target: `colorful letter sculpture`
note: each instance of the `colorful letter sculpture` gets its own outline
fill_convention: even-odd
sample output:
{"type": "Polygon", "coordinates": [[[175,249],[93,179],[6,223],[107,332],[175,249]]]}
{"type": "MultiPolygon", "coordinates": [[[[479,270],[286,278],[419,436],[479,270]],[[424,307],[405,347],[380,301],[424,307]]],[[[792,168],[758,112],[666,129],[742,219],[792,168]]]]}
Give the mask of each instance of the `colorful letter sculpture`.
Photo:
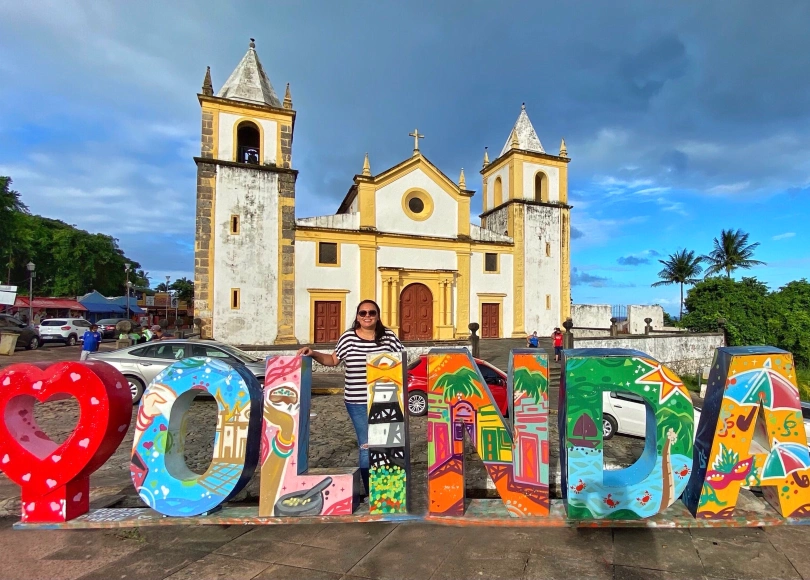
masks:
{"type": "Polygon", "coordinates": [[[516,349],[511,352],[509,365],[508,382],[509,415],[512,419],[514,446],[515,450],[513,460],[515,481],[520,484],[532,486],[538,492],[543,494],[545,505],[548,505],[549,459],[549,438],[548,429],[549,411],[548,388],[548,355],[538,353],[536,349],[516,349]]]}
{"type": "Polygon", "coordinates": [[[405,392],[406,380],[406,360],[404,352],[372,355],[367,355],[368,413],[368,440],[370,459],[369,486],[369,512],[373,514],[396,513],[407,513],[408,478],[410,470],[410,450],[408,432],[408,417],[405,392]]]}
{"type": "Polygon", "coordinates": [[[327,515],[348,515],[352,513],[354,496],[358,496],[362,486],[358,469],[308,469],[309,425],[311,398],[311,357],[277,356],[267,358],[264,394],[264,423],[262,436],[260,502],[259,516],[284,516],[293,517],[327,515]]]}
{"type": "MultiPolygon", "coordinates": [[[[516,517],[548,515],[548,479],[542,480],[540,446],[527,445],[514,449],[513,441],[521,432],[515,432],[507,425],[495,403],[491,393],[468,351],[463,349],[446,349],[438,353],[430,352],[428,360],[429,377],[428,444],[428,489],[429,511],[431,515],[460,516],[464,514],[465,485],[464,478],[464,432],[466,431],[489,473],[510,515],[516,517]],[[517,456],[525,450],[535,455],[529,458],[517,456]],[[522,474],[520,479],[515,475],[518,471],[522,474]]],[[[544,355],[536,355],[534,361],[525,361],[528,372],[522,374],[527,383],[514,384],[515,396],[521,398],[518,408],[526,411],[539,401],[529,400],[547,393],[548,367],[544,355]]],[[[528,432],[536,430],[528,423],[520,428],[528,432]]],[[[538,405],[538,413],[547,412],[547,406],[538,405]]]]}
{"type": "Polygon", "coordinates": [[[0,371],[0,427],[0,468],[21,487],[21,521],[26,522],[54,523],[67,521],[86,513],[89,508],[89,476],[112,455],[125,436],[131,418],[132,400],[127,381],[116,369],[104,362],[58,362],[49,367],[26,364],[13,365],[0,371]],[[67,399],[75,397],[79,404],[80,419],[75,429],[60,446],[41,430],[34,417],[34,403],[67,399]]]}
{"type": "Polygon", "coordinates": [[[243,367],[232,367],[221,360],[194,357],[181,360],[164,369],[147,388],[140,402],[131,457],[131,476],[135,487],[143,501],[150,507],[167,516],[194,516],[213,511],[240,491],[251,479],[259,459],[261,416],[261,388],[255,377],[243,367]],[[196,394],[202,391],[212,394],[217,402],[218,414],[212,462],[203,475],[192,472],[186,464],[184,456],[187,412],[196,394]]]}
{"type": "Polygon", "coordinates": [[[686,477],[692,467],[694,412],[690,394],[676,374],[642,352],[623,349],[574,349],[565,351],[560,395],[559,424],[563,499],[570,519],[633,519],[650,517],[667,508],[680,496],[688,481],[686,477]],[[645,447],[638,461],[626,469],[604,471],[603,463],[603,392],[624,391],[643,398],[647,406],[645,447]]]}
{"type": "Polygon", "coordinates": [[[772,347],[727,347],[718,349],[713,362],[695,445],[696,466],[682,500],[696,518],[732,518],[741,485],[761,486],[765,499],[784,517],[810,517],[810,462],[792,354],[772,347]]]}

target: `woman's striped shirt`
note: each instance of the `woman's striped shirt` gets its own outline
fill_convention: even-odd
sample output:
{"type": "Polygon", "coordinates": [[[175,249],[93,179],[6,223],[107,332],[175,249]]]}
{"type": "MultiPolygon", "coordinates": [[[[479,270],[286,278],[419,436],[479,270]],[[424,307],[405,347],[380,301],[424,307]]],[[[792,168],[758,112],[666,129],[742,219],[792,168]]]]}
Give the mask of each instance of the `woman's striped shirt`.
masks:
{"type": "Polygon", "coordinates": [[[345,383],[344,398],[347,403],[354,404],[367,404],[366,361],[366,355],[402,351],[404,347],[396,336],[390,329],[386,329],[379,345],[373,340],[366,340],[359,337],[354,330],[350,329],[343,334],[339,339],[336,346],[335,353],[345,366],[345,383]]]}

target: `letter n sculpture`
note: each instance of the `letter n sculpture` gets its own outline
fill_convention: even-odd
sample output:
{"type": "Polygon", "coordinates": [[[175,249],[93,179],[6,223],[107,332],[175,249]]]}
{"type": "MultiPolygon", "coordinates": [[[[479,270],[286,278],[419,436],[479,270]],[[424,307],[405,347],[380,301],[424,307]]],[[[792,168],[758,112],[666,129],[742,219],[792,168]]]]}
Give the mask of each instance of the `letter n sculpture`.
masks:
{"type": "Polygon", "coordinates": [[[717,349],[710,373],[706,397],[695,444],[697,464],[684,495],[684,503],[696,518],[732,518],[737,501],[740,487],[744,485],[761,487],[765,499],[784,517],[810,518],[810,456],[804,429],[794,363],[791,353],[771,347],[726,347],[717,349]]]}
{"type": "Polygon", "coordinates": [[[428,358],[429,379],[428,442],[428,487],[429,511],[431,515],[460,516],[464,514],[465,483],[464,478],[464,434],[468,435],[482,460],[511,517],[543,516],[548,514],[547,405],[548,366],[546,355],[536,354],[532,357],[513,350],[511,365],[515,373],[513,407],[515,424],[513,428],[505,421],[484,379],[468,351],[447,349],[440,354],[431,353],[428,358]],[[543,439],[547,450],[543,456],[543,439]]]}
{"type": "Polygon", "coordinates": [[[353,497],[359,495],[360,477],[358,468],[336,469],[308,469],[310,403],[311,405],[311,357],[276,356],[267,358],[264,394],[264,420],[261,451],[260,516],[295,517],[329,515],[350,515],[353,510],[353,497]]]}
{"type": "Polygon", "coordinates": [[[409,456],[408,417],[404,392],[406,385],[406,360],[404,352],[367,355],[368,417],[368,440],[370,459],[369,486],[369,510],[371,514],[398,513],[407,513],[408,506],[407,495],[410,466],[409,456]]]}

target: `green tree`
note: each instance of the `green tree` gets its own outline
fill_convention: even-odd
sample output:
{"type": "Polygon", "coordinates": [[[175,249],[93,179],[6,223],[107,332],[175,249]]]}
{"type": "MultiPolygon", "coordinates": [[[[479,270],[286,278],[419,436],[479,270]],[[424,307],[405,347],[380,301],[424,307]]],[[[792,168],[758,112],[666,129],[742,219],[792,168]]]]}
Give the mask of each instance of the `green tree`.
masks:
{"type": "Polygon", "coordinates": [[[11,189],[12,181],[10,177],[0,175],[0,233],[0,258],[6,270],[6,281],[10,284],[12,268],[23,261],[21,253],[25,246],[24,239],[24,233],[21,216],[28,213],[28,207],[22,202],[19,192],[11,189]]]}
{"type": "Polygon", "coordinates": [[[755,278],[744,278],[740,281],[722,277],[713,277],[699,282],[691,288],[684,302],[686,311],[680,325],[696,332],[716,332],[718,328],[718,319],[724,319],[729,346],[756,345],[768,345],[779,346],[768,322],[770,298],[769,291],[766,285],[755,278]]]}
{"type": "Polygon", "coordinates": [[[161,282],[156,286],[155,291],[158,292],[166,292],[170,289],[169,288],[165,282],[161,282]]]}
{"type": "Polygon", "coordinates": [[[693,284],[698,282],[698,277],[702,270],[702,257],[696,257],[694,251],[688,251],[684,249],[669,256],[668,260],[658,260],[665,267],[657,274],[661,281],[652,284],[653,287],[674,284],[680,284],[680,318],[683,318],[683,306],[684,302],[683,291],[684,284],[693,284]]]}
{"type": "Polygon", "coordinates": [[[714,238],[714,249],[703,258],[709,265],[706,270],[707,277],[725,271],[727,279],[731,277],[731,272],[737,268],[748,269],[757,265],[764,265],[765,262],[753,259],[754,251],[760,243],[748,243],[749,235],[741,230],[723,230],[721,232],[720,239],[714,238]]]}
{"type": "Polygon", "coordinates": [[[513,384],[515,393],[522,392],[527,396],[532,398],[537,405],[542,400],[547,399],[547,379],[540,371],[534,371],[524,368],[520,368],[514,371],[513,384]]]}
{"type": "Polygon", "coordinates": [[[775,338],[775,345],[792,353],[797,364],[807,368],[810,364],[810,283],[805,279],[793,281],[782,287],[770,296],[767,310],[769,331],[775,338]]]}
{"type": "Polygon", "coordinates": [[[194,293],[194,282],[183,277],[174,281],[169,288],[176,293],[179,300],[189,302],[193,301],[194,293]]]}

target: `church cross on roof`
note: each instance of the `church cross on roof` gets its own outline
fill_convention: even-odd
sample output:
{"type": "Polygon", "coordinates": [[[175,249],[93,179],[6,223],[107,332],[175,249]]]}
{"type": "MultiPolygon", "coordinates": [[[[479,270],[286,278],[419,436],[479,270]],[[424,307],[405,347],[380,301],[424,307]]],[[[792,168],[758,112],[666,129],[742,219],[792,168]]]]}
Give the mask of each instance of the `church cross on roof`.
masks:
{"type": "Polygon", "coordinates": [[[544,149],[526,112],[525,103],[523,103],[520,114],[500,154],[503,155],[511,149],[517,149],[539,153],[545,153],[544,149]],[[517,148],[513,144],[515,135],[517,139],[517,148]]]}
{"type": "Polygon", "coordinates": [[[248,51],[219,91],[216,96],[224,98],[254,103],[260,103],[275,107],[283,107],[262,67],[255,49],[255,41],[251,37],[248,51]]]}

